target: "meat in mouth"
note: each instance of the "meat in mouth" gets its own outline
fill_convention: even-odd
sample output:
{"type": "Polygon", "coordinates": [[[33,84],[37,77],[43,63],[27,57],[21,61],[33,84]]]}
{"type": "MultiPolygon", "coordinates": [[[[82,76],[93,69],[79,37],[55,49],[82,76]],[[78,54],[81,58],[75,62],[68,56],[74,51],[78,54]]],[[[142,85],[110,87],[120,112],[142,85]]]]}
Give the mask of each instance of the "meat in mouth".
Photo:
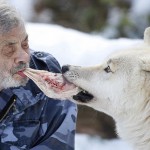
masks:
{"type": "MultiPolygon", "coordinates": [[[[48,93],[49,90],[53,90],[57,95],[57,93],[59,94],[65,92],[67,92],[76,88],[78,87],[72,83],[71,83],[60,73],[54,73],[42,70],[37,70],[29,68],[28,68],[22,73],[24,74],[28,77],[35,82],[35,83],[43,92],[44,93],[48,93]]],[[[84,90],[83,91],[80,87],[79,93],[75,94],[77,95],[72,95],[73,99],[77,101],[83,102],[84,103],[89,101],[93,99],[93,95],[92,95],[84,90]]]]}
{"type": "Polygon", "coordinates": [[[18,74],[22,77],[24,78],[27,77],[23,72],[24,71],[18,71],[17,74],[18,74]]]}
{"type": "Polygon", "coordinates": [[[70,90],[71,90],[76,87],[74,84],[70,83],[66,80],[64,78],[61,73],[55,73],[42,70],[37,70],[29,68],[27,68],[24,72],[24,74],[30,78],[30,79],[34,81],[37,86],[44,92],[47,92],[47,90],[54,90],[56,92],[64,92],[70,90]]]}

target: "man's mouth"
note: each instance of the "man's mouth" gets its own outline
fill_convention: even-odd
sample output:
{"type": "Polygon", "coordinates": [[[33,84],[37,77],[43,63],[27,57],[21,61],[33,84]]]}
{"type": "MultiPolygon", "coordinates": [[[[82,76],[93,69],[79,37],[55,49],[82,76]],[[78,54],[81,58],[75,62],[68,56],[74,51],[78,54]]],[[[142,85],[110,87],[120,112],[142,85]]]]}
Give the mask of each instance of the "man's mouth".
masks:
{"type": "Polygon", "coordinates": [[[25,69],[18,71],[16,74],[20,75],[21,77],[26,78],[27,77],[23,72],[25,69]]]}

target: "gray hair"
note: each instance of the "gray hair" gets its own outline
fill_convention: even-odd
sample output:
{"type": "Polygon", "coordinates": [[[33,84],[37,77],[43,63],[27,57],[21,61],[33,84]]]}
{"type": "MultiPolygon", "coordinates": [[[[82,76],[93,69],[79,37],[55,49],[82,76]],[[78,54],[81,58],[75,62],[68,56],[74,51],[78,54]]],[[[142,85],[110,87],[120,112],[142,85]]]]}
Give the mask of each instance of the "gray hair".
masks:
{"type": "Polygon", "coordinates": [[[23,25],[24,23],[24,22],[19,12],[17,12],[16,8],[13,6],[9,4],[7,4],[9,3],[5,1],[7,0],[0,0],[0,34],[3,34],[8,32],[12,29],[19,26],[19,25],[23,25]]]}

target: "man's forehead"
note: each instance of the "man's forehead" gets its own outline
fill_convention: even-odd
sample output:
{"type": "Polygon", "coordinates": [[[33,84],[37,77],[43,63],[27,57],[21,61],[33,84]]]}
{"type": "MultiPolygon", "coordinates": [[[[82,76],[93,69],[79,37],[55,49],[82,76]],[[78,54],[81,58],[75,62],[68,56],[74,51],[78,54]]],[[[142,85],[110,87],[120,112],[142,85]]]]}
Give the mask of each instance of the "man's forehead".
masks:
{"type": "Polygon", "coordinates": [[[3,43],[13,43],[20,42],[26,39],[28,35],[27,34],[25,28],[23,28],[17,27],[19,28],[15,28],[11,30],[11,31],[6,33],[2,35],[0,35],[0,44],[3,43]]]}

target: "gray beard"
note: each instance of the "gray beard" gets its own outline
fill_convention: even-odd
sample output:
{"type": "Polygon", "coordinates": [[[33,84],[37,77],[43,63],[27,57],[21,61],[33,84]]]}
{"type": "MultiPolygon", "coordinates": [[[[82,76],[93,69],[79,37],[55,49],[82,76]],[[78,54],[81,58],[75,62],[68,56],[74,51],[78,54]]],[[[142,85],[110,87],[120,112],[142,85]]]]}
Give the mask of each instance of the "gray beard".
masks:
{"type": "Polygon", "coordinates": [[[19,81],[18,80],[14,80],[10,75],[9,77],[5,78],[4,79],[0,81],[0,89],[6,89],[12,87],[25,86],[27,83],[29,79],[27,78],[25,78],[19,81]]]}
{"type": "Polygon", "coordinates": [[[5,89],[12,87],[25,86],[27,83],[29,79],[27,78],[22,78],[24,79],[20,80],[19,81],[14,79],[13,76],[17,71],[26,67],[29,67],[29,64],[21,63],[20,64],[20,65],[12,70],[8,76],[6,77],[3,75],[6,73],[5,70],[6,69],[7,71],[6,67],[4,67],[5,69],[1,70],[0,73],[0,90],[5,89]]]}

